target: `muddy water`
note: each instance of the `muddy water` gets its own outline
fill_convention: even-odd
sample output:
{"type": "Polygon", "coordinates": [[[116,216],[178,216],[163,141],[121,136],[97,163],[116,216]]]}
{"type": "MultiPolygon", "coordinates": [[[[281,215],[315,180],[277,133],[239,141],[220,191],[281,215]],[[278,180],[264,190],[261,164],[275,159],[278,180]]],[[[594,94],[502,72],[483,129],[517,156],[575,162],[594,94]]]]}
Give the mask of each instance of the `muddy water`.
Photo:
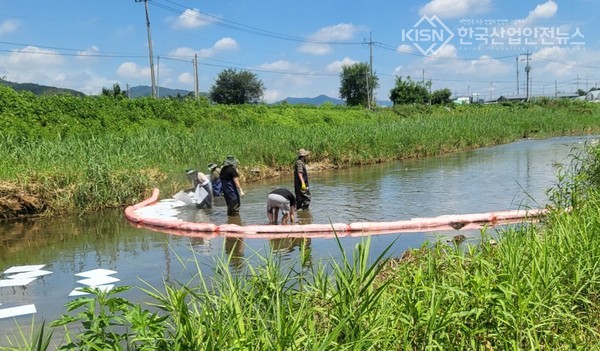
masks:
{"type": "MultiPolygon", "coordinates": [[[[248,239],[240,240],[206,236],[193,238],[166,234],[146,229],[135,228],[124,219],[121,211],[110,211],[89,216],[64,218],[36,222],[0,224],[0,272],[17,265],[45,264],[44,269],[53,272],[22,287],[0,287],[0,309],[31,304],[36,305],[35,321],[55,319],[64,312],[64,304],[73,298],[67,296],[74,288],[82,286],[76,273],[99,268],[116,271],[117,285],[143,286],[143,281],[158,287],[165,280],[187,281],[197,272],[196,261],[204,273],[209,275],[215,259],[231,252],[233,259],[232,266],[240,266],[256,260],[256,256],[272,250],[289,262],[297,258],[301,243],[306,242],[309,248],[305,254],[311,263],[340,257],[337,241],[330,239],[284,239],[276,240],[248,239]]],[[[581,147],[593,137],[565,137],[538,141],[524,140],[511,144],[419,160],[412,160],[324,173],[309,173],[313,195],[312,210],[298,214],[300,223],[317,223],[395,220],[451,214],[474,213],[530,207],[540,207],[547,203],[545,191],[556,182],[556,166],[570,162],[573,147],[581,147]]],[[[178,217],[188,220],[249,224],[266,223],[265,195],[273,188],[282,186],[292,189],[292,180],[285,178],[244,185],[246,195],[243,199],[240,218],[227,219],[224,204],[219,201],[213,210],[181,210],[178,217]]],[[[371,246],[374,257],[392,244],[392,255],[399,255],[408,248],[420,246],[426,240],[446,240],[459,233],[453,230],[445,232],[390,234],[373,236],[371,246]]],[[[6,345],[5,336],[14,332],[15,318],[0,319],[0,345],[6,345]]],[[[349,252],[362,239],[353,237],[341,238],[342,247],[349,252]]],[[[133,300],[141,300],[145,296],[135,288],[123,295],[133,300]]],[[[478,231],[460,231],[471,241],[477,241],[478,231]]],[[[31,322],[32,315],[16,317],[16,322],[27,325],[31,322]]]]}

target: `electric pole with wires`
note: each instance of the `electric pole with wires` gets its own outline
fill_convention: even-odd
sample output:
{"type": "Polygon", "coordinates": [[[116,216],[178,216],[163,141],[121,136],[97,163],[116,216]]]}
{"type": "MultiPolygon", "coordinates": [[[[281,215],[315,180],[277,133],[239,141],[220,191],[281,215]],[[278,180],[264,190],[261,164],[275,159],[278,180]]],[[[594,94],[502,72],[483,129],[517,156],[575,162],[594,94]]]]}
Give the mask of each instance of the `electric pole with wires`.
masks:
{"type": "Polygon", "coordinates": [[[154,64],[153,58],[152,43],[150,27],[149,15],[148,10],[148,0],[135,0],[135,2],[145,2],[145,9],[146,21],[148,41],[149,53],[150,68],[151,76],[152,97],[155,98],[157,97],[157,89],[155,81],[154,64]]]}

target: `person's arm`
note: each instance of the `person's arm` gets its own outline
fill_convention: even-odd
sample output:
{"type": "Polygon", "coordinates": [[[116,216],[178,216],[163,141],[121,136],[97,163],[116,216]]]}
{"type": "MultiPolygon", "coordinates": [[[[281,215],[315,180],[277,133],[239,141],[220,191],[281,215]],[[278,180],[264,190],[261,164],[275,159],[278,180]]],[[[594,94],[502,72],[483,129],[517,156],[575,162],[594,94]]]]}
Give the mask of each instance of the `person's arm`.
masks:
{"type": "Polygon", "coordinates": [[[290,220],[290,225],[296,224],[295,223],[295,211],[294,207],[296,206],[291,206],[290,209],[290,214],[289,212],[290,220]]]}
{"type": "Polygon", "coordinates": [[[244,193],[242,189],[240,184],[239,179],[238,177],[234,177],[234,179],[233,179],[236,186],[238,190],[241,197],[245,196],[244,195],[244,193]]]}
{"type": "Polygon", "coordinates": [[[303,171],[302,167],[298,162],[296,165],[296,170],[295,170],[298,175],[299,179],[301,183],[301,188],[303,191],[306,190],[306,184],[303,175],[303,171]]]}

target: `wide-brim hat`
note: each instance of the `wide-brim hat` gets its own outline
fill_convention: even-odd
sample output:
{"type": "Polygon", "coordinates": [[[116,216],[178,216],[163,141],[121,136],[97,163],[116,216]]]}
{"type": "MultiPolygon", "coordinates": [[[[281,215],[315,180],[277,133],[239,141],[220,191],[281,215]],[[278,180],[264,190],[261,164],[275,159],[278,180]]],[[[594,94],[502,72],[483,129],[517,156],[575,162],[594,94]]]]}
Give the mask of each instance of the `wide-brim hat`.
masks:
{"type": "Polygon", "coordinates": [[[214,163],[209,163],[207,166],[209,170],[212,170],[218,167],[218,165],[214,163]]]}
{"type": "Polygon", "coordinates": [[[223,166],[227,166],[231,165],[232,166],[237,167],[238,163],[238,161],[235,157],[230,155],[226,159],[223,163],[223,166]]]}
{"type": "Polygon", "coordinates": [[[299,151],[298,149],[298,156],[308,156],[310,152],[309,151],[304,149],[300,149],[299,151]]]}

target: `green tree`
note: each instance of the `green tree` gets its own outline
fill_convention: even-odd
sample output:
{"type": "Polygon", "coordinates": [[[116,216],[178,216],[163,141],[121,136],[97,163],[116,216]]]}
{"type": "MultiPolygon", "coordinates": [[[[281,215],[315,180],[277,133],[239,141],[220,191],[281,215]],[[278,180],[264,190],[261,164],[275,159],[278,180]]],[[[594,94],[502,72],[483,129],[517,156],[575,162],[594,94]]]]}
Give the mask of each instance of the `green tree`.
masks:
{"type": "MultiPolygon", "coordinates": [[[[356,63],[351,65],[342,65],[342,71],[340,74],[341,82],[339,90],[340,97],[345,100],[348,106],[369,106],[369,95],[372,95],[372,92],[379,87],[378,78],[375,74],[371,74],[370,66],[366,63],[356,63]]],[[[374,96],[370,96],[371,107],[373,106],[375,101],[374,96]]]]}
{"type": "Polygon", "coordinates": [[[232,69],[225,69],[219,73],[216,81],[210,90],[209,95],[211,101],[220,104],[247,104],[260,102],[264,92],[264,86],[262,81],[253,73],[245,70],[239,71],[232,69]]]}
{"type": "Polygon", "coordinates": [[[429,89],[432,84],[429,82],[424,84],[416,82],[409,76],[404,80],[399,75],[396,79],[395,87],[390,90],[390,99],[395,105],[402,104],[421,104],[428,103],[430,99],[429,89]]]}
{"type": "Polygon", "coordinates": [[[450,98],[452,94],[451,90],[447,88],[446,88],[434,91],[431,95],[431,103],[434,105],[443,105],[447,104],[451,102],[450,98]]]}
{"type": "Polygon", "coordinates": [[[116,98],[120,98],[120,99],[129,97],[127,96],[127,91],[123,91],[118,83],[114,83],[112,89],[111,89],[103,87],[101,93],[101,95],[116,98]]]}

